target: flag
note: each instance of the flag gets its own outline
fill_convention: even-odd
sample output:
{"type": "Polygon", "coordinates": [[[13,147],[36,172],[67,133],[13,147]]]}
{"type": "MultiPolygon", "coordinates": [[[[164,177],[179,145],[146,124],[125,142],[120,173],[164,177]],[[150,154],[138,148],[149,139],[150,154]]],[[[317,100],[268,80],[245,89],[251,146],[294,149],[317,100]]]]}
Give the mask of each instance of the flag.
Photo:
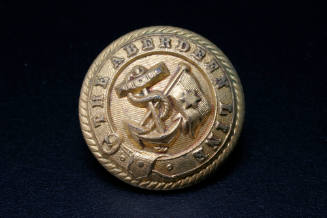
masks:
{"type": "Polygon", "coordinates": [[[199,85],[197,80],[190,74],[185,71],[181,76],[178,81],[168,94],[174,105],[174,108],[179,112],[176,118],[182,116],[183,120],[182,129],[184,134],[189,134],[190,137],[195,138],[196,132],[200,124],[206,117],[210,113],[211,109],[210,105],[199,85]]]}

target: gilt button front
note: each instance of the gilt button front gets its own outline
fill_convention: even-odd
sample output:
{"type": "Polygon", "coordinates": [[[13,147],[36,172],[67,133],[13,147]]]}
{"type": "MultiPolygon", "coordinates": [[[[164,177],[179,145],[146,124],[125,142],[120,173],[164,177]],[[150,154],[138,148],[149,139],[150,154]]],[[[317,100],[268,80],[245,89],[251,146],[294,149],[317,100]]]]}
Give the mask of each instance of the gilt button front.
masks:
{"type": "Polygon", "coordinates": [[[228,59],[216,46],[201,36],[187,30],[174,27],[158,26],[136,30],[123,36],[112,43],[96,58],[86,75],[81,91],[79,107],[79,113],[82,131],[85,139],[91,151],[102,165],[111,173],[120,179],[132,185],[147,189],[165,190],[182,188],[194,184],[217,167],[228,155],[235,145],[243,124],[244,104],[242,89],[237,73],[228,59]]]}

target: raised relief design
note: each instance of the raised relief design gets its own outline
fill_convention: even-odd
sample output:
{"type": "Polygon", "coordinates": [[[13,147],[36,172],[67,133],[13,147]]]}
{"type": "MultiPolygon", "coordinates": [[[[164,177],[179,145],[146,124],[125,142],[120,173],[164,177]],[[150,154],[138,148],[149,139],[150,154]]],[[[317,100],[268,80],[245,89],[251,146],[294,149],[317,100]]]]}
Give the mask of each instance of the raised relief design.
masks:
{"type": "Polygon", "coordinates": [[[101,147],[103,152],[108,155],[111,155],[118,151],[119,148],[121,143],[121,139],[120,138],[117,134],[113,133],[106,136],[105,137],[102,142],[102,147],[101,147]]]}
{"type": "Polygon", "coordinates": [[[152,171],[155,160],[154,160],[147,158],[144,157],[138,154],[136,154],[132,156],[128,166],[128,170],[134,177],[138,179],[142,178],[146,178],[152,171]]]}
{"type": "Polygon", "coordinates": [[[224,124],[218,121],[215,123],[215,128],[218,130],[220,130],[224,132],[225,133],[227,133],[229,129],[229,125],[224,124]]]}
{"type": "Polygon", "coordinates": [[[199,47],[196,47],[196,48],[193,53],[192,55],[196,60],[200,61],[204,58],[206,54],[205,50],[199,47]]]}
{"type": "Polygon", "coordinates": [[[127,45],[123,48],[126,52],[127,53],[127,57],[131,57],[137,54],[138,52],[138,48],[132,43],[131,43],[127,45]]]}
{"type": "Polygon", "coordinates": [[[124,58],[116,57],[115,56],[111,58],[111,61],[113,65],[114,69],[117,69],[120,65],[124,63],[125,59],[124,61],[124,58]]]}
{"type": "Polygon", "coordinates": [[[224,74],[222,77],[218,78],[216,78],[215,83],[214,81],[216,87],[219,89],[223,87],[228,87],[229,85],[229,83],[227,78],[224,74]]]}
{"type": "Polygon", "coordinates": [[[220,145],[221,141],[222,140],[214,136],[215,135],[211,132],[207,138],[205,142],[206,142],[206,144],[215,149],[219,146],[217,145],[220,145]]]}
{"type": "Polygon", "coordinates": [[[93,95],[91,98],[91,103],[92,107],[103,107],[104,101],[104,96],[102,95],[93,95]]]}
{"type": "Polygon", "coordinates": [[[154,49],[154,44],[152,38],[146,38],[141,40],[142,44],[142,50],[144,51],[148,51],[154,49]]]}
{"type": "Polygon", "coordinates": [[[168,37],[160,37],[160,43],[159,47],[162,48],[171,48],[171,39],[168,37]]]}
{"type": "Polygon", "coordinates": [[[134,31],[118,39],[104,50],[93,63],[85,78],[81,92],[79,106],[79,113],[82,131],[90,150],[103,166],[111,173],[120,179],[132,185],[146,189],[163,190],[182,188],[193,184],[214,170],[234,147],[240,131],[243,120],[244,101],[242,91],[237,74],[225,55],[211,43],[199,36],[190,32],[175,28],[161,26],[134,31]]]}
{"type": "Polygon", "coordinates": [[[230,104],[224,104],[221,102],[219,102],[219,114],[223,116],[227,115],[228,113],[232,113],[233,109],[232,105],[230,104]]]}
{"type": "Polygon", "coordinates": [[[102,123],[106,122],[104,115],[98,115],[100,116],[95,116],[93,119],[94,125],[96,129],[98,127],[101,126],[102,123]]]}
{"type": "Polygon", "coordinates": [[[197,81],[190,73],[190,67],[186,64],[180,63],[176,73],[169,82],[163,91],[153,90],[153,91],[148,90],[157,83],[167,78],[171,74],[166,66],[162,61],[149,69],[138,65],[133,68],[126,76],[122,83],[118,84],[115,88],[116,93],[119,98],[127,97],[128,101],[133,105],[137,107],[142,107],[148,110],[140,122],[130,120],[126,121],[127,130],[132,138],[142,147],[147,146],[152,148],[157,152],[162,153],[166,152],[179,135],[181,133],[195,139],[198,128],[210,112],[211,108],[209,103],[201,90],[197,81]],[[164,120],[169,118],[171,122],[166,126],[164,120]]]}
{"type": "Polygon", "coordinates": [[[168,163],[166,166],[167,170],[169,171],[173,170],[174,167],[173,166],[171,163],[168,163]]]}
{"type": "Polygon", "coordinates": [[[217,63],[216,59],[213,59],[207,63],[206,64],[206,69],[211,73],[219,68],[218,61],[217,63]]]}
{"type": "Polygon", "coordinates": [[[179,38],[178,43],[176,47],[177,50],[182,52],[186,52],[190,50],[190,44],[186,41],[180,39],[179,38]]]}
{"type": "Polygon", "coordinates": [[[194,158],[199,162],[202,162],[207,159],[207,156],[204,152],[203,148],[201,147],[200,147],[196,149],[193,153],[194,158]]]}
{"type": "Polygon", "coordinates": [[[101,86],[102,88],[106,88],[107,84],[108,84],[109,78],[107,77],[98,77],[95,81],[95,86],[101,86]]]}

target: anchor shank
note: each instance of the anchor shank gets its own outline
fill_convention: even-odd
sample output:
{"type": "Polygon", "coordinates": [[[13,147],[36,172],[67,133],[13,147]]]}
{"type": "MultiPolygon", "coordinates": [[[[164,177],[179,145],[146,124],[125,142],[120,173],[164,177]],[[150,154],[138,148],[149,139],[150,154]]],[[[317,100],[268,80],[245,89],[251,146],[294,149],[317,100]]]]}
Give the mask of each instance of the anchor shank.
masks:
{"type": "MultiPolygon", "coordinates": [[[[184,72],[190,70],[188,66],[184,64],[180,64],[178,67],[176,75],[173,79],[171,83],[169,83],[167,87],[166,87],[164,91],[164,95],[170,94],[169,93],[172,88],[176,83],[184,72]]],[[[141,126],[144,125],[144,124],[149,117],[152,111],[148,111],[141,121],[140,124],[141,126]]],[[[154,106],[155,108],[160,103],[158,102],[156,102],[154,106]]]]}
{"type": "MultiPolygon", "coordinates": [[[[157,130],[159,133],[163,133],[164,131],[164,129],[160,118],[157,114],[155,110],[155,108],[152,102],[148,102],[148,106],[152,114],[152,117],[156,125],[157,129],[157,130]]],[[[148,95],[148,91],[145,87],[143,90],[143,91],[145,95],[148,95]]]]}

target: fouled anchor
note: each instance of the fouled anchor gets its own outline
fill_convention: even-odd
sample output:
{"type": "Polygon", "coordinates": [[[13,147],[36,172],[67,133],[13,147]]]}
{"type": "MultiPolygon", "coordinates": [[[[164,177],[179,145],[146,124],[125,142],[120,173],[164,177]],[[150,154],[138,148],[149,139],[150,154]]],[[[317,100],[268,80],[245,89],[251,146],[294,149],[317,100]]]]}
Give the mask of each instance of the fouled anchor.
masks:
{"type": "MultiPolygon", "coordinates": [[[[148,146],[153,148],[158,152],[166,152],[169,147],[175,140],[179,134],[179,130],[189,131],[192,137],[194,133],[191,125],[197,124],[200,119],[201,121],[201,114],[195,108],[190,108],[191,113],[187,112],[189,108],[183,107],[181,98],[186,94],[180,82],[182,76],[187,74],[191,69],[188,65],[181,63],[179,64],[177,72],[162,92],[155,90],[149,92],[148,88],[167,78],[171,74],[166,66],[162,61],[149,69],[139,65],[133,67],[133,69],[128,73],[124,79],[115,89],[119,98],[126,97],[132,105],[139,107],[146,107],[148,110],[139,123],[129,120],[125,122],[131,136],[142,146],[148,146]],[[169,128],[166,127],[164,122],[168,115],[172,106],[178,113],[172,120],[172,122],[169,128]],[[171,93],[173,89],[174,94],[171,93]]],[[[194,86],[194,93],[197,94],[195,103],[197,104],[201,99],[197,93],[199,90],[197,86],[193,84],[194,80],[187,77],[185,82],[194,86]]]]}

